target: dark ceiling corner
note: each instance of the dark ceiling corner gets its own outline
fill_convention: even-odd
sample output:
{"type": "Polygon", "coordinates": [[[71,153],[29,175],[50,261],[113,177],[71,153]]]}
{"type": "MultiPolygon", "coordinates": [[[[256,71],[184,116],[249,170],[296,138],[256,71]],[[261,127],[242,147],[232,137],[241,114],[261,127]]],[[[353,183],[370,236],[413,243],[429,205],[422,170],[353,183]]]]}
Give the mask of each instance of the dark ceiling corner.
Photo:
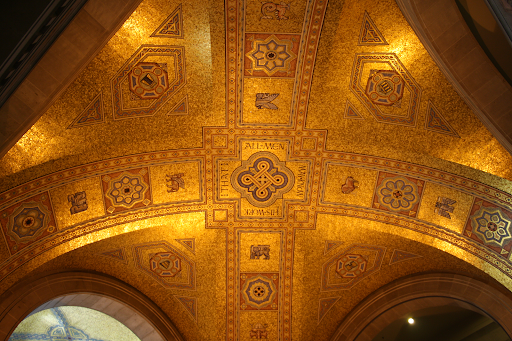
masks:
{"type": "Polygon", "coordinates": [[[21,6],[14,4],[3,6],[3,12],[1,16],[2,26],[8,30],[3,30],[9,37],[9,43],[4,45],[0,58],[0,107],[4,104],[44,54],[87,1],[88,0],[47,0],[38,2],[40,7],[30,7],[30,1],[21,3],[27,8],[26,12],[19,13],[21,6]],[[43,7],[46,2],[47,6],[43,7]]]}

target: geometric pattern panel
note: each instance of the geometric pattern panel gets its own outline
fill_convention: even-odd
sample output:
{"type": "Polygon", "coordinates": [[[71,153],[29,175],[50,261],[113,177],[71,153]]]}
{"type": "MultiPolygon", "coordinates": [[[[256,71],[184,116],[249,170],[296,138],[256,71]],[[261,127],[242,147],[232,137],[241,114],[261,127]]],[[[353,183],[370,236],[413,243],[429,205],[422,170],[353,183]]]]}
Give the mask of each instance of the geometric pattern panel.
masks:
{"type": "Polygon", "coordinates": [[[347,100],[344,113],[344,118],[347,119],[358,119],[362,120],[364,119],[361,114],[357,111],[352,103],[347,99],[347,100]]]}
{"type": "Polygon", "coordinates": [[[193,319],[195,322],[197,319],[197,299],[192,297],[188,297],[178,296],[173,296],[180,302],[193,319]]]}
{"type": "Polygon", "coordinates": [[[174,38],[184,38],[183,23],[182,8],[180,4],[162,23],[151,35],[151,37],[174,38]]]}
{"type": "Polygon", "coordinates": [[[358,45],[362,46],[369,45],[388,45],[388,44],[379,30],[367,12],[365,11],[360,31],[358,45]]]}
{"type": "Polygon", "coordinates": [[[417,217],[418,209],[425,182],[421,180],[385,172],[379,172],[373,203],[373,208],[379,209],[404,215],[412,217],[417,217]]]}
{"type": "Polygon", "coordinates": [[[151,276],[163,285],[170,288],[192,290],[196,289],[195,263],[178,250],[166,242],[162,241],[160,242],[146,243],[133,246],[134,255],[137,267],[144,272],[151,276]]]}
{"type": "Polygon", "coordinates": [[[373,273],[379,270],[381,265],[386,248],[381,246],[377,246],[354,244],[342,251],[333,257],[323,265],[322,269],[321,286],[321,291],[342,290],[350,289],[356,284],[373,273]]]}
{"type": "Polygon", "coordinates": [[[297,65],[297,58],[301,37],[300,35],[286,34],[270,34],[253,33],[245,35],[244,75],[251,77],[294,77],[297,65]]]}
{"type": "Polygon", "coordinates": [[[318,323],[320,323],[320,322],[327,313],[335,304],[341,297],[332,297],[330,298],[326,298],[320,299],[319,303],[318,316],[318,323]]]}
{"type": "Polygon", "coordinates": [[[259,207],[265,207],[270,205],[280,198],[292,188],[294,184],[294,174],[286,167],[285,163],[280,161],[274,154],[270,153],[261,152],[253,155],[246,161],[243,161],[241,166],[234,171],[231,177],[231,181],[234,188],[236,190],[253,205],[259,207]]]}
{"type": "Polygon", "coordinates": [[[372,70],[370,73],[370,77],[367,84],[365,94],[370,98],[371,102],[377,105],[381,105],[390,106],[395,104],[402,99],[404,91],[404,82],[397,72],[388,70],[372,70]]]}
{"type": "Polygon", "coordinates": [[[240,308],[243,310],[278,310],[279,294],[279,273],[240,273],[240,308]]]}
{"type": "Polygon", "coordinates": [[[90,103],[84,111],[79,115],[75,119],[68,127],[67,129],[98,124],[105,122],[105,119],[103,103],[103,97],[101,91],[90,103]]]}
{"type": "Polygon", "coordinates": [[[189,238],[191,239],[175,239],[176,241],[182,245],[188,250],[194,254],[195,254],[195,239],[193,238],[189,238]]]}
{"type": "Polygon", "coordinates": [[[425,129],[428,130],[460,138],[460,137],[450,125],[439,111],[433,104],[429,99],[426,116],[425,129]]]}
{"type": "Polygon", "coordinates": [[[142,45],[111,80],[112,98],[113,103],[114,119],[120,119],[144,116],[153,116],[161,106],[165,103],[186,84],[185,61],[185,48],[180,46],[154,45],[142,45]]]}
{"type": "Polygon", "coordinates": [[[415,126],[420,107],[421,89],[398,58],[394,53],[367,53],[363,54],[356,54],[354,61],[350,82],[350,89],[354,94],[366,107],[378,122],[410,126],[415,126]]]}
{"type": "Polygon", "coordinates": [[[344,243],[340,241],[326,240],[325,243],[324,251],[324,255],[326,254],[335,248],[336,248],[344,243]]]}
{"type": "Polygon", "coordinates": [[[472,208],[464,230],[465,235],[478,242],[492,249],[501,255],[505,255],[509,254],[512,248],[512,212],[489,202],[476,198],[472,208]]]}
{"type": "Polygon", "coordinates": [[[389,265],[391,265],[400,262],[416,258],[422,257],[422,256],[414,254],[404,251],[396,249],[395,249],[390,260],[389,265]]]}
{"type": "Polygon", "coordinates": [[[189,113],[188,95],[186,95],[183,99],[178,102],[168,113],[167,115],[185,115],[189,113]]]}
{"type": "Polygon", "coordinates": [[[141,168],[139,169],[133,169],[109,174],[102,176],[102,186],[104,193],[104,199],[106,211],[111,214],[115,212],[118,213],[130,209],[149,206],[152,201],[148,168],[141,168]]]}
{"type": "Polygon", "coordinates": [[[35,196],[26,199],[14,205],[3,210],[0,214],[0,223],[6,242],[12,255],[33,243],[46,237],[56,232],[56,225],[52,207],[48,192],[44,192],[35,196]]]}
{"type": "Polygon", "coordinates": [[[112,259],[120,261],[126,264],[128,263],[126,255],[126,252],[124,248],[118,248],[120,249],[115,249],[107,251],[101,253],[101,255],[108,257],[112,259]]]}

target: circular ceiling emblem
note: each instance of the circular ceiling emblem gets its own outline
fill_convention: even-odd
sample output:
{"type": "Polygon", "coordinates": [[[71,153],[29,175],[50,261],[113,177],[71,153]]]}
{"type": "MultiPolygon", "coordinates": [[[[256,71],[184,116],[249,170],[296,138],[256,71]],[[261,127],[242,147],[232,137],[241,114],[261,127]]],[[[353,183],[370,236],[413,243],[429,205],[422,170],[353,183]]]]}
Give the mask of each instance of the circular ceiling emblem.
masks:
{"type": "Polygon", "coordinates": [[[155,99],[160,97],[169,87],[167,73],[162,66],[156,63],[139,63],[129,72],[129,87],[131,92],[141,99],[155,99]]]}
{"type": "Polygon", "coordinates": [[[8,233],[16,242],[24,242],[32,240],[42,234],[47,227],[49,219],[49,212],[46,206],[37,202],[30,202],[28,203],[24,203],[17,208],[10,217],[8,225],[8,233]]]}
{"type": "Polygon", "coordinates": [[[176,254],[168,252],[169,253],[158,253],[153,256],[150,261],[150,265],[151,271],[155,272],[158,276],[167,277],[173,277],[178,274],[181,270],[181,260],[176,254]]]}
{"type": "Polygon", "coordinates": [[[336,271],[342,278],[354,278],[359,276],[366,271],[367,266],[367,262],[365,258],[358,254],[349,254],[345,255],[338,260],[336,271]]]}
{"type": "Polygon", "coordinates": [[[396,103],[403,97],[404,87],[404,81],[397,72],[390,70],[381,70],[373,73],[369,78],[366,89],[366,94],[371,101],[375,104],[390,106],[396,103]]]}
{"type": "Polygon", "coordinates": [[[277,293],[277,289],[272,279],[264,276],[259,275],[251,278],[244,283],[242,290],[242,294],[246,304],[254,308],[260,309],[272,304],[275,298],[277,293]]]}

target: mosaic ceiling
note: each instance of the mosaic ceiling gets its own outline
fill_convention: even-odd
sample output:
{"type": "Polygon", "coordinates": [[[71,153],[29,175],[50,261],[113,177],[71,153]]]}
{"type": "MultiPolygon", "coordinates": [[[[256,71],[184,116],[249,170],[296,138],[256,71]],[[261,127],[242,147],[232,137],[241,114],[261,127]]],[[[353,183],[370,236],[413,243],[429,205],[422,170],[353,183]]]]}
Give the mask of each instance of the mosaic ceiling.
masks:
{"type": "Polygon", "coordinates": [[[469,109],[424,49],[394,1],[291,0],[284,2],[241,0],[184,1],[144,0],[119,30],[0,163],[0,207],[0,289],[1,293],[24,277],[57,269],[94,270],[119,278],[148,296],[168,314],[186,340],[328,340],[342,319],[358,302],[381,286],[403,276],[424,271],[460,272],[512,288],[512,158],[469,109]]]}

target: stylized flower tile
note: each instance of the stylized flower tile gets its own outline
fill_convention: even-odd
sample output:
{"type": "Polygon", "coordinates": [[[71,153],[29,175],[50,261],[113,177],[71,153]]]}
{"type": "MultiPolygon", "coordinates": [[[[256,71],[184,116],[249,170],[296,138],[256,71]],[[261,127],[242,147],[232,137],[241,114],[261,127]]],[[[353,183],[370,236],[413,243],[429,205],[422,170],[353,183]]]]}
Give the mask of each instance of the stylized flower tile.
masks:
{"type": "Polygon", "coordinates": [[[465,235],[478,242],[481,243],[494,250],[505,257],[508,257],[512,247],[512,212],[499,207],[489,202],[478,199],[476,199],[470,212],[468,220],[464,230],[465,235]]]}
{"type": "Polygon", "coordinates": [[[267,77],[294,77],[296,69],[298,51],[301,37],[300,35],[284,34],[256,34],[252,33],[245,36],[245,51],[244,76],[267,77]]]}
{"type": "Polygon", "coordinates": [[[56,224],[49,196],[47,192],[45,192],[20,202],[0,212],[0,224],[11,253],[13,254],[28,246],[34,242],[42,239],[55,232],[56,232],[56,224]]]}
{"type": "Polygon", "coordinates": [[[151,202],[151,192],[149,182],[149,174],[147,168],[141,168],[127,171],[113,173],[102,176],[102,185],[104,194],[106,209],[108,213],[120,212],[125,210],[148,206],[151,202]]]}
{"type": "Polygon", "coordinates": [[[379,172],[379,175],[374,197],[373,206],[375,208],[405,215],[416,217],[420,200],[424,186],[424,181],[412,178],[384,172],[379,172]]]}
{"type": "Polygon", "coordinates": [[[241,309],[246,310],[277,310],[278,306],[279,273],[241,273],[240,280],[241,296],[240,294],[241,309]]]}

